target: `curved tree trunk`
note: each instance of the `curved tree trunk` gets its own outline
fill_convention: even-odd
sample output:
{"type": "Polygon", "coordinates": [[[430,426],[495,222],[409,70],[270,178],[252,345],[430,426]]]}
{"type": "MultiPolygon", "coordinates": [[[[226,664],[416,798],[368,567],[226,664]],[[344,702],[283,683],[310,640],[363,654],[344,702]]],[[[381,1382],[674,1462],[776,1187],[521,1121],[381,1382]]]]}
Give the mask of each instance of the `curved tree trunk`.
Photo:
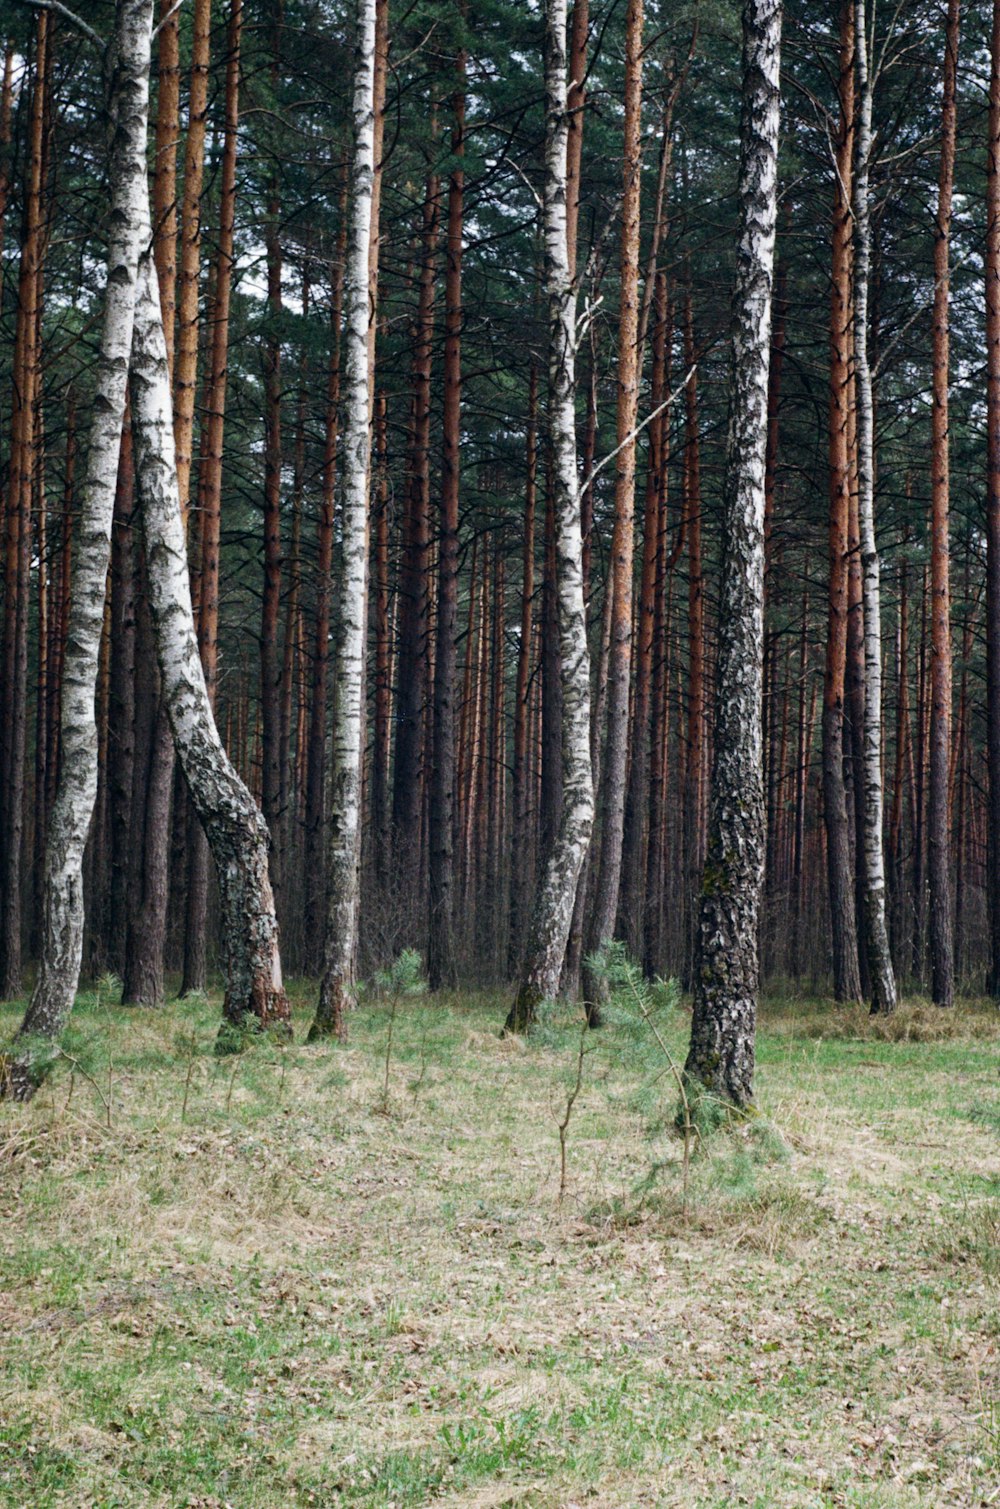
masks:
{"type": "Polygon", "coordinates": [[[353,988],[357,918],[362,756],[365,712],[365,656],[368,546],[368,499],[371,441],[371,379],[369,357],[370,284],[369,264],[375,168],[375,0],[358,0],[353,112],[354,143],[345,293],[345,413],[343,435],[342,588],[336,660],[336,698],[331,789],[329,897],[320,998],[309,1038],[344,1032],[344,1018],[353,988]]]}
{"type": "Polygon", "coordinates": [[[555,998],[564,960],[579,878],[591,834],[594,802],[590,749],[590,669],[584,602],[579,488],[576,454],[575,409],[576,300],[568,262],[566,206],[567,119],[566,0],[546,0],[545,64],[547,125],[544,215],[546,280],[549,309],[549,406],[556,513],[556,537],[563,714],[563,776],[561,818],[558,836],[547,857],[536,900],[518,992],[506,1022],[506,1031],[524,1031],[531,1025],[541,1002],[555,998]]]}
{"type": "Polygon", "coordinates": [[[148,239],[146,160],[152,0],[118,0],[112,58],[110,181],[112,188],[104,313],[81,525],[75,547],[69,632],[63,669],[60,778],[50,819],[45,858],[43,948],[37,981],[10,1059],[4,1062],[0,1093],[28,1099],[48,1070],[55,1042],[69,1017],[79,979],[84,923],[82,860],[97,792],[97,736],[95,698],[114,505],[136,301],[137,266],[144,234],[148,239]]]}
{"type": "MultiPolygon", "coordinates": [[[[227,1023],[238,1031],[287,1025],[290,1010],[282,985],[277,926],[268,871],[266,824],[251,795],[226,757],[212,714],[194,626],[184,530],[177,487],[171,395],[155,271],[147,257],[140,265],[132,355],[131,386],[137,478],[141,500],[151,607],[155,628],[162,694],[191,799],[205,829],[217,868],[228,984],[223,1009],[227,1023]]],[[[144,207],[148,232],[148,202],[144,207]]]]}
{"type": "Polygon", "coordinates": [[[761,707],[763,656],[764,528],[768,382],[777,189],[781,0],[747,0],[743,14],[743,81],[739,189],[740,225],[733,307],[733,362],[724,490],[723,549],[709,847],[701,893],[691,1040],[684,1073],[693,1085],[740,1109],[752,1101],[756,1012],[759,983],[759,913],[765,853],[761,707]]]}

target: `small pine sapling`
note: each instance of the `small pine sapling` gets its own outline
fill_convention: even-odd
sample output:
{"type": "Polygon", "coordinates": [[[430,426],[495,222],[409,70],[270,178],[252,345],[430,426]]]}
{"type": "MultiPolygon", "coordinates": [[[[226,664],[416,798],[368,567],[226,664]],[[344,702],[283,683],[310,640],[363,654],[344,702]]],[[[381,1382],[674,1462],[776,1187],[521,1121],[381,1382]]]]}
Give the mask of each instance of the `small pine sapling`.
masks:
{"type": "Polygon", "coordinates": [[[651,1117],[652,1130],[663,1127],[661,1080],[667,1076],[674,1082],[680,1098],[680,1108],[673,1123],[683,1142],[682,1171],[684,1220],[688,1219],[691,1157],[700,1133],[688,1095],[683,1072],[667,1043],[667,1020],[679,1005],[680,993],[676,980],[647,980],[638,965],[630,959],[622,942],[616,941],[606,945],[587,962],[593,978],[602,982],[609,998],[603,1014],[608,1026],[615,1026],[646,1073],[640,1096],[651,1117]]]}
{"type": "Polygon", "coordinates": [[[389,1018],[385,1051],[383,1085],[378,1109],[381,1114],[388,1114],[389,1104],[389,1089],[393,1043],[396,1020],[400,1004],[404,998],[414,998],[423,994],[427,988],[421,956],[417,950],[405,949],[387,969],[376,972],[373,978],[373,984],[377,994],[389,1002],[389,1018]]]}

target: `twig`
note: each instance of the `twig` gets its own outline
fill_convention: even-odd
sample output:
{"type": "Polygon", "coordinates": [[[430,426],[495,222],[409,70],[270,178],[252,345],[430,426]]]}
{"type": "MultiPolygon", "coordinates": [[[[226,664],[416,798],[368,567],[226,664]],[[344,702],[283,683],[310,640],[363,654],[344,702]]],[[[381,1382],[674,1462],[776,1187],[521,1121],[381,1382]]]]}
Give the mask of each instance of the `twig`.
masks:
{"type": "Polygon", "coordinates": [[[159,34],[167,25],[173,17],[180,9],[185,0],[175,0],[175,3],[168,12],[152,30],[150,40],[155,41],[159,34]]]}
{"type": "Polygon", "coordinates": [[[593,467],[581,485],[580,492],[581,497],[589,489],[600,472],[655,419],[678,398],[686,388],[697,371],[697,362],[690,368],[683,380],[673,392],[637,426],[610,452],[593,467]]]}
{"type": "Polygon", "coordinates": [[[565,1194],[567,1178],[567,1134],[574,1106],[581,1090],[584,1060],[588,1050],[589,1022],[585,1015],[581,1031],[578,1050],[575,1081],[567,1100],[562,1120],[558,1124],[560,1151],[560,1180],[558,1200],[561,1205],[565,1194]]]}

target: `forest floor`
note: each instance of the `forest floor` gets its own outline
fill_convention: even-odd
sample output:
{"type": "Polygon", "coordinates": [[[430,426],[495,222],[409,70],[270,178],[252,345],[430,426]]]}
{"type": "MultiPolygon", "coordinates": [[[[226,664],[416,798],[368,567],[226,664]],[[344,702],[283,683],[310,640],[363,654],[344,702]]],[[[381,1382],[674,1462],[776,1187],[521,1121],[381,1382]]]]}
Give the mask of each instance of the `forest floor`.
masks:
{"type": "MultiPolygon", "coordinates": [[[[651,1129],[653,1101],[671,1115],[676,1103],[667,1067],[637,1066],[617,1027],[595,1035],[567,1136],[567,1188],[560,1202],[558,1124],[576,1073],[577,1028],[555,1022],[527,1046],[497,1037],[506,1002],[481,996],[406,1000],[398,1007],[386,1099],[382,1098],[390,1009],[376,1002],[354,1012],[348,1045],[302,1046],[312,997],[302,988],[293,1047],[262,1044],[235,1059],[212,1055],[219,1001],[187,1002],[145,1015],[82,996],[64,1061],[31,1107],[0,1106],[0,1503],[21,1506],[553,1506],[1000,1506],[1000,1014],[967,1006],[948,1016],[907,1005],[885,1041],[865,1018],[813,1002],[775,1002],[764,1008],[759,1045],[759,1122],[711,1137],[694,1156],[685,1204],[679,1140],[651,1129]]],[[[670,1044],[681,1056],[688,1019],[680,1007],[670,1017],[670,1044]]],[[[13,1007],[0,1013],[0,1042],[18,1018],[13,1007]]]]}

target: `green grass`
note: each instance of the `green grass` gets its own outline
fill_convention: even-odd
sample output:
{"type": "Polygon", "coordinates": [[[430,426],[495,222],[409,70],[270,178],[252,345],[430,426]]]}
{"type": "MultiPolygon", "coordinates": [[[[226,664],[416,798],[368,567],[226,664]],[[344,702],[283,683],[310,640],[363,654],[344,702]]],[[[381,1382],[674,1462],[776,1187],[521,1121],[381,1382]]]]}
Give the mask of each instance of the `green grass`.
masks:
{"type": "MultiPolygon", "coordinates": [[[[694,1159],[688,1201],[681,1190],[680,1145],[651,1112],[649,1077],[613,1029],[597,1034],[568,1133],[568,1185],[560,1203],[558,1123],[576,1072],[577,1026],[557,1017],[533,1045],[500,1040],[501,998],[424,997],[398,1003],[387,1100],[382,1099],[389,1003],[371,1002],[353,1014],[349,1045],[302,1046],[312,996],[296,991],[296,1044],[259,1044],[237,1059],[214,1056],[218,1000],[187,1002],[147,1015],[81,996],[63,1059],[31,1107],[0,1106],[0,1503],[21,1506],[540,1506],[891,1506],[1000,1504],[1000,1018],[988,1007],[965,1007],[948,1018],[913,1002],[891,1030],[815,1002],[769,1002],[761,1016],[758,1086],[761,1120],[707,1139],[694,1159]]],[[[682,1057],[687,1017],[676,1011],[669,1046],[682,1057]]],[[[14,1006],[0,1013],[4,1037],[18,1020],[14,1006]]]]}

